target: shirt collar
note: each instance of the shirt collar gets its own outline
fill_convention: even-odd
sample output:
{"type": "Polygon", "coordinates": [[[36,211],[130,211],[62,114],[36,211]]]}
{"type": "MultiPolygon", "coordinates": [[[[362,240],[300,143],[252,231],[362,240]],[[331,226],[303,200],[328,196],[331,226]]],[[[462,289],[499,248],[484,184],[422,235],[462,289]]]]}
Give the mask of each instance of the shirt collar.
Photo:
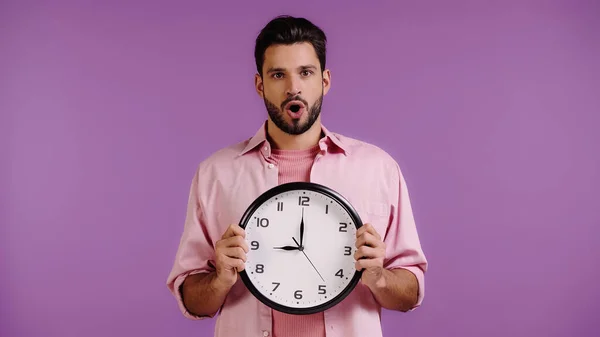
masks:
{"type": "MultiPolygon", "coordinates": [[[[346,144],[333,133],[327,129],[324,125],[321,125],[322,132],[325,136],[319,141],[319,145],[321,149],[325,149],[329,145],[328,141],[332,143],[340,149],[341,149],[344,154],[348,156],[348,149],[346,144]]],[[[266,120],[256,132],[254,136],[250,138],[247,144],[239,154],[241,156],[247,153],[251,150],[267,142],[266,131],[266,120]]]]}

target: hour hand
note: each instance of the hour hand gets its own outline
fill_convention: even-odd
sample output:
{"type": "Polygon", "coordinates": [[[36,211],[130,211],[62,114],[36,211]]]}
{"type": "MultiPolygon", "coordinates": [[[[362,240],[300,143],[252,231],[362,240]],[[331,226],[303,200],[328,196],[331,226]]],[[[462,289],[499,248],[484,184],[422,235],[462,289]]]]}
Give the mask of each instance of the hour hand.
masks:
{"type": "Polygon", "coordinates": [[[287,251],[294,250],[299,250],[299,247],[293,246],[284,246],[282,247],[274,247],[274,249],[289,250],[287,251]]]}

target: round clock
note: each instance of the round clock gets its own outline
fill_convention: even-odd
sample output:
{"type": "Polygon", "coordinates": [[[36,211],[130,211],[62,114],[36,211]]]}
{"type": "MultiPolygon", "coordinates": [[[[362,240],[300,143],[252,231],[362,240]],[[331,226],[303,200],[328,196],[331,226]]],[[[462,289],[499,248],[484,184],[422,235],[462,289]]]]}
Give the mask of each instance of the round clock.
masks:
{"type": "Polygon", "coordinates": [[[355,269],[356,231],[362,224],[359,215],[350,203],[336,191],[320,184],[305,182],[293,182],[276,186],[260,195],[247,209],[238,224],[245,230],[247,243],[249,248],[244,270],[240,272],[240,276],[248,290],[261,302],[278,311],[290,314],[311,314],[326,310],[342,301],[356,286],[363,272],[355,269]]]}

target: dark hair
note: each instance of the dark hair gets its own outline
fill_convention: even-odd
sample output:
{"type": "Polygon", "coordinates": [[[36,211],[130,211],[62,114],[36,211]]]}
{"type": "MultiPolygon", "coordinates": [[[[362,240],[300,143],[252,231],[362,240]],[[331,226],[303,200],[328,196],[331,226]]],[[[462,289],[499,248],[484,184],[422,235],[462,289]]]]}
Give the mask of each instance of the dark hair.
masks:
{"type": "Polygon", "coordinates": [[[261,31],[256,39],[255,50],[255,60],[258,73],[262,76],[262,69],[264,62],[264,55],[267,48],[272,45],[282,44],[287,45],[304,42],[311,43],[316,52],[321,67],[321,71],[325,70],[326,58],[326,35],[321,29],[305,18],[298,18],[287,15],[281,15],[271,20],[261,31]]]}

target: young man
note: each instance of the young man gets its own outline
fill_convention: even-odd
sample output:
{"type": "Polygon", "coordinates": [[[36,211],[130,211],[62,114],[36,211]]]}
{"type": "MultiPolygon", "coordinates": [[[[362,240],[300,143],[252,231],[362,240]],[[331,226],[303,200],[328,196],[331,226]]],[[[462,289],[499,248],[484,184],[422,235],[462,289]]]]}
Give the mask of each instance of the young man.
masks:
{"type": "Polygon", "coordinates": [[[421,248],[403,175],[395,160],[376,146],[329,131],[321,123],[321,104],[331,85],[330,71],[326,69],[326,35],[307,19],[281,16],[268,23],[256,40],[255,55],[257,70],[255,85],[257,93],[264,101],[269,118],[250,139],[218,151],[200,163],[192,182],[185,226],[175,261],[167,283],[185,317],[199,319],[217,316],[215,336],[240,337],[268,336],[285,337],[374,337],[381,336],[380,311],[382,307],[393,310],[408,311],[420,306],[424,295],[424,273],[427,268],[427,262],[421,248]],[[248,248],[243,231],[237,224],[245,210],[256,197],[276,185],[293,181],[310,181],[328,186],[344,195],[357,210],[365,225],[357,232],[355,257],[357,270],[364,269],[362,279],[350,295],[336,306],[321,313],[309,315],[289,315],[270,309],[251,295],[237,275],[243,269],[248,248]]]}

